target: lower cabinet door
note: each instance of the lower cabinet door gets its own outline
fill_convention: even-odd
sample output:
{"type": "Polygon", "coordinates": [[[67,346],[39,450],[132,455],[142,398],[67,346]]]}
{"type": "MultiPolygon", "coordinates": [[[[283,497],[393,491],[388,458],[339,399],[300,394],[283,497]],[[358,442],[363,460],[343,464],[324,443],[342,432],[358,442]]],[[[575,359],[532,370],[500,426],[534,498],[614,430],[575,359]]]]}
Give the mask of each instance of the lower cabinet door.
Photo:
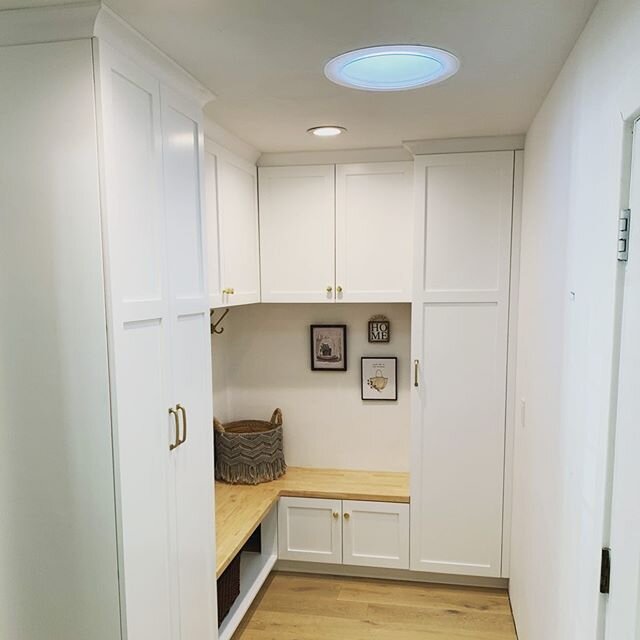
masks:
{"type": "Polygon", "coordinates": [[[358,501],[343,501],[343,563],[347,565],[366,566],[405,569],[409,569],[409,504],[404,504],[358,501]]]}
{"type": "Polygon", "coordinates": [[[336,500],[282,497],[279,502],[278,513],[278,542],[280,559],[337,564],[342,563],[342,501],[336,500]]]}

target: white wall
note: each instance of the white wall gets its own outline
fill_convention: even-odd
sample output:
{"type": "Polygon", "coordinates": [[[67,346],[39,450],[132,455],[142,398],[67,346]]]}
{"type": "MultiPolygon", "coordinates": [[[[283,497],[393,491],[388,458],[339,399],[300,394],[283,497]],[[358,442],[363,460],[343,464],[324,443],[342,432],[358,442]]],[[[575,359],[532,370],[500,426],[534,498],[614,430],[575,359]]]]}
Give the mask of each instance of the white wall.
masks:
{"type": "Polygon", "coordinates": [[[520,640],[590,640],[596,637],[603,601],[598,593],[600,548],[606,539],[607,454],[609,445],[612,373],[615,357],[616,233],[623,179],[625,122],[640,106],[640,2],[627,0],[602,0],[529,131],[526,144],[522,244],[522,263],[518,366],[518,397],[526,400],[525,416],[516,432],[511,594],[520,640]]]}
{"type": "Polygon", "coordinates": [[[225,333],[213,337],[214,385],[214,413],[223,420],[246,418],[268,419],[276,405],[284,410],[285,458],[290,466],[299,466],[404,471],[409,469],[410,304],[262,304],[233,308],[224,321],[225,333]],[[343,323],[348,325],[348,372],[310,371],[309,325],[314,323],[343,323]],[[361,401],[360,393],[360,357],[365,355],[393,355],[398,357],[398,402],[361,401]],[[385,314],[391,320],[392,340],[387,346],[367,343],[367,322],[374,314],[385,314]]]}

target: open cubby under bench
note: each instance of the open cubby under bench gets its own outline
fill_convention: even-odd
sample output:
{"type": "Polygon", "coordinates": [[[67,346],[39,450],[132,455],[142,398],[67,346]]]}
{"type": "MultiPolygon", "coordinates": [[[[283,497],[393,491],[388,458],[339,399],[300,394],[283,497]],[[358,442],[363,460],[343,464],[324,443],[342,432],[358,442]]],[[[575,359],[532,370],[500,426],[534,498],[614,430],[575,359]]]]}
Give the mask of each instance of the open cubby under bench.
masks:
{"type": "Polygon", "coordinates": [[[278,527],[277,503],[280,497],[356,501],[372,501],[386,503],[409,503],[409,477],[408,473],[339,470],[291,467],[283,477],[275,481],[254,486],[228,484],[219,482],[215,484],[216,506],[216,576],[219,580],[227,568],[231,572],[239,570],[240,592],[220,626],[219,635],[220,640],[229,640],[278,559],[277,531],[278,527]]]}

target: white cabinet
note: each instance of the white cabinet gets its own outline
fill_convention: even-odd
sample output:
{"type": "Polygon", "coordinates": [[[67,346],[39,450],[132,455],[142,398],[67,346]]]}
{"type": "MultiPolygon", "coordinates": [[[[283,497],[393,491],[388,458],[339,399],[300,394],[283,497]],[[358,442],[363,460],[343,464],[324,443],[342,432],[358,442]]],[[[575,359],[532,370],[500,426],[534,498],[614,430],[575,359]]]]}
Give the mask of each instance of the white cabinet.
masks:
{"type": "Polygon", "coordinates": [[[44,43],[0,46],[2,138],[0,181],[3,185],[2,256],[8,255],[1,271],[11,273],[7,299],[22,319],[2,326],[16,374],[8,387],[15,402],[7,419],[19,440],[6,439],[12,483],[8,506],[2,493],[2,514],[9,513],[13,533],[0,560],[4,580],[25,587],[13,590],[0,618],[0,636],[15,638],[92,638],[96,640],[212,640],[216,637],[211,369],[201,178],[202,158],[201,106],[208,92],[100,5],[29,10],[28,19],[13,16],[29,44],[40,34],[44,43]],[[23,26],[38,23],[37,33],[23,26]],[[44,308],[51,317],[41,322],[44,308]]]}
{"type": "Polygon", "coordinates": [[[159,81],[100,41],[96,45],[100,83],[101,139],[104,152],[104,180],[105,272],[109,310],[107,322],[111,339],[112,404],[121,554],[124,580],[123,599],[128,640],[143,640],[149,637],[169,640],[214,637],[215,606],[213,536],[212,454],[208,296],[206,284],[201,178],[202,150],[201,112],[198,107],[160,85],[159,81]]]}
{"type": "Polygon", "coordinates": [[[347,302],[411,302],[412,288],[413,170],[413,162],[392,162],[345,165],[336,165],[336,276],[337,300],[347,302]]]}
{"type": "Polygon", "coordinates": [[[335,272],[334,243],[335,233],[334,196],[334,165],[320,165],[316,166],[282,167],[267,167],[259,169],[259,195],[262,292],[262,302],[334,302],[335,272]]]}
{"type": "Polygon", "coordinates": [[[280,559],[340,564],[342,560],[342,507],[341,500],[315,499],[284,497],[279,499],[278,512],[278,543],[280,559]]]}
{"type": "Polygon", "coordinates": [[[279,502],[278,529],[279,559],[349,565],[409,569],[409,505],[392,503],[282,497],[279,502]]]}
{"type": "Polygon", "coordinates": [[[411,568],[415,570],[498,577],[501,573],[506,396],[514,152],[500,152],[426,156],[416,159],[416,232],[412,342],[415,381],[412,387],[411,544],[411,568]]]}
{"type": "Polygon", "coordinates": [[[260,302],[260,277],[257,200],[257,168],[207,140],[205,144],[205,167],[209,285],[210,307],[231,306],[260,302]]]}
{"type": "Polygon", "coordinates": [[[404,504],[361,501],[343,501],[343,563],[349,565],[409,569],[409,504],[404,504]]]}
{"type": "Polygon", "coordinates": [[[411,301],[413,215],[412,210],[413,162],[392,162],[367,164],[282,167],[264,167],[259,169],[260,235],[262,286],[262,301],[269,302],[407,302],[411,301]]]}

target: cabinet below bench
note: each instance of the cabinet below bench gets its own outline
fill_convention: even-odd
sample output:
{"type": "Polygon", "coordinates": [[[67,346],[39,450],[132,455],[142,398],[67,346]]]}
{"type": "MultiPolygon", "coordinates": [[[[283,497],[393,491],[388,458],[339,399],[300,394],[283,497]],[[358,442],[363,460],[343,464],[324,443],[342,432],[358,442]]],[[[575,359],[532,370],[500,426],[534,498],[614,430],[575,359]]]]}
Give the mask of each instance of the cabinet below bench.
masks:
{"type": "Polygon", "coordinates": [[[382,502],[283,497],[279,499],[278,514],[278,559],[386,568],[409,569],[409,504],[382,502]]]}

